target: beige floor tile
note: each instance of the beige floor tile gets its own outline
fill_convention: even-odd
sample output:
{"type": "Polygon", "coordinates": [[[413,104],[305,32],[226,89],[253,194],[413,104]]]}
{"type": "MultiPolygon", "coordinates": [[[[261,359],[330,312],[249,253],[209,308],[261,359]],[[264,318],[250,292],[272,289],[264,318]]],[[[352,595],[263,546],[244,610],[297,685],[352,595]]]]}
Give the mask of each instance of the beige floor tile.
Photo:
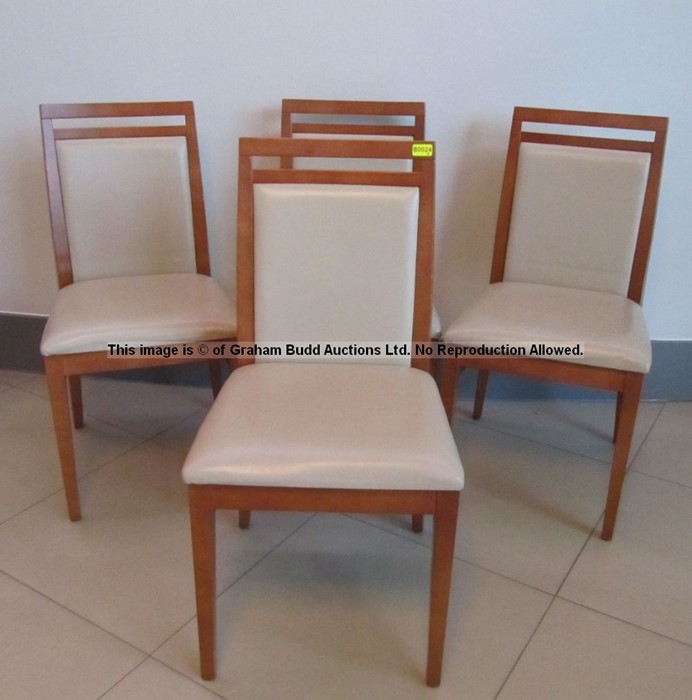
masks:
{"type": "Polygon", "coordinates": [[[669,403],[665,406],[631,467],[633,470],[672,481],[692,487],[692,439],[690,434],[692,429],[692,403],[669,403]]]}
{"type": "Polygon", "coordinates": [[[103,696],[102,700],[218,700],[219,696],[167,667],[150,658],[103,696]]]}
{"type": "MultiPolygon", "coordinates": [[[[432,692],[423,684],[427,638],[427,605],[430,550],[343,516],[317,516],[219,598],[219,677],[208,686],[225,697],[247,699],[276,697],[279,688],[283,700],[295,698],[430,698],[432,692]]],[[[442,687],[434,692],[435,698],[493,698],[547,608],[550,598],[544,594],[459,561],[455,570],[442,687]]],[[[193,678],[198,678],[196,622],[192,622],[156,652],[155,656],[193,678]]]]}
{"type": "MultiPolygon", "coordinates": [[[[475,423],[479,425],[610,463],[612,456],[612,438],[615,404],[609,401],[576,401],[556,400],[552,401],[486,401],[482,418],[474,422],[471,416],[472,405],[467,401],[457,405],[456,419],[475,423]]],[[[630,460],[634,457],[663,407],[663,403],[651,402],[641,402],[632,445],[630,460]]]]}
{"type": "MultiPolygon", "coordinates": [[[[62,480],[49,401],[17,388],[12,388],[0,394],[0,443],[3,455],[0,465],[0,522],[62,489],[62,480]]],[[[75,434],[75,449],[78,473],[84,475],[134,447],[143,439],[95,419],[75,434]]]]}
{"type": "MultiPolygon", "coordinates": [[[[602,513],[606,496],[608,467],[600,462],[457,420],[454,429],[466,475],[460,510],[456,553],[458,557],[549,593],[557,591],[602,513]]],[[[419,536],[410,530],[410,520],[405,516],[379,517],[365,516],[364,520],[384,527],[416,541],[430,543],[431,518],[426,518],[426,531],[419,536]]]]}
{"type": "Polygon", "coordinates": [[[559,594],[565,598],[688,644],[692,644],[692,538],[689,533],[692,520],[692,489],[636,473],[630,472],[627,478],[613,540],[609,544],[593,537],[580,556],[559,594]]]}
{"type": "MultiPolygon", "coordinates": [[[[57,494],[0,526],[0,568],[107,630],[145,651],[153,650],[195,614],[189,522],[186,491],[180,476],[182,454],[148,442],[80,481],[84,520],[74,523],[65,518],[63,493],[57,494]]],[[[237,529],[235,513],[225,513],[219,518],[224,544],[219,555],[225,566],[221,582],[225,586],[253,565],[304,521],[304,515],[280,515],[255,518],[256,526],[250,532],[237,529]]]]}
{"type": "Polygon", "coordinates": [[[0,573],[0,697],[10,700],[51,700],[67,698],[71,700],[94,700],[143,660],[143,654],[107,633],[7,576],[0,573]]]}
{"type": "Polygon", "coordinates": [[[498,700],[517,700],[558,698],[562,700],[640,700],[688,698],[692,687],[692,648],[564,601],[556,600],[499,696],[498,700]]]}

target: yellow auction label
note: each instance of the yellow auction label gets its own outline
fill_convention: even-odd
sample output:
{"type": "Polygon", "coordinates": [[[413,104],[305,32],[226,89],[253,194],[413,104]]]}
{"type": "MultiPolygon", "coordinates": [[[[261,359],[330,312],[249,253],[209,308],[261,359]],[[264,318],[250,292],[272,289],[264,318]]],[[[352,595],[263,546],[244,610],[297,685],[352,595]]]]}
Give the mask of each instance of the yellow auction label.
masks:
{"type": "Polygon", "coordinates": [[[417,158],[429,158],[433,157],[434,153],[434,145],[431,143],[413,143],[412,146],[412,157],[417,158]]]}

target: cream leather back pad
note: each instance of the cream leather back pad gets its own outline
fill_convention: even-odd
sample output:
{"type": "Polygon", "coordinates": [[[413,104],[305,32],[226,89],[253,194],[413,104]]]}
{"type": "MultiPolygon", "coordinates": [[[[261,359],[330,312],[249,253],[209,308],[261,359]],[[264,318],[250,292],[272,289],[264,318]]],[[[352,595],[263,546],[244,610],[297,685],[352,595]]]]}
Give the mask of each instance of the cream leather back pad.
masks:
{"type": "Polygon", "coordinates": [[[521,146],[504,281],[527,282],[623,294],[627,291],[648,171],[649,155],[645,153],[528,143],[521,146]]]}
{"type": "Polygon", "coordinates": [[[186,146],[183,137],[130,138],[57,141],[57,150],[74,281],[117,276],[186,272],[195,272],[194,244],[186,146]]]}
{"type": "MultiPolygon", "coordinates": [[[[381,186],[262,184],[254,186],[255,243],[255,341],[260,342],[410,342],[412,333],[419,194],[415,188],[381,186]]],[[[382,358],[386,362],[408,365],[408,358],[382,358]]]]}

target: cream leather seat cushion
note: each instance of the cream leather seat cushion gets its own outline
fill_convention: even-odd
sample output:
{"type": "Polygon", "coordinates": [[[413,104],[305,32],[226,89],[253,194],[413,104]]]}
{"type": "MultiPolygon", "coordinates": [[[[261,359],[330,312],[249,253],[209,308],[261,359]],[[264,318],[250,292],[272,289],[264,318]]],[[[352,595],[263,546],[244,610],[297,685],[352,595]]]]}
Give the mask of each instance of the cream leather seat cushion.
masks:
{"type": "Polygon", "coordinates": [[[233,338],[236,332],[235,304],[211,277],[194,273],[174,273],[88,280],[75,283],[61,289],[42,338],[41,351],[43,356],[107,350],[108,343],[140,343],[159,344],[233,338]]]}
{"type": "Polygon", "coordinates": [[[446,342],[460,345],[477,346],[481,344],[582,344],[584,356],[569,357],[569,362],[643,373],[648,372],[651,362],[651,348],[642,308],[625,297],[610,293],[520,282],[501,282],[493,284],[445,330],[443,337],[446,342]]]}
{"type": "Polygon", "coordinates": [[[408,367],[357,364],[347,365],[264,363],[239,368],[228,379],[201,428],[183,467],[183,479],[190,484],[357,489],[458,490],[463,487],[463,471],[435,383],[428,373],[408,367]]]}

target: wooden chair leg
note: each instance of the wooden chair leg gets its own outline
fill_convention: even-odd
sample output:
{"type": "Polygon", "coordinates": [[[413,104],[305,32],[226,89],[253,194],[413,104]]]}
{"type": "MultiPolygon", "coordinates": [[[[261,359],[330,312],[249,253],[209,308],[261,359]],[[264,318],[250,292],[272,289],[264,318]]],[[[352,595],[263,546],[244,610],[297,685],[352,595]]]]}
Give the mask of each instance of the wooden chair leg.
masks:
{"type": "Polygon", "coordinates": [[[239,510],[239,529],[248,529],[251,521],[251,511],[247,510],[239,510]]]}
{"type": "Polygon", "coordinates": [[[411,527],[413,532],[418,533],[422,533],[424,526],[424,516],[421,514],[413,514],[411,517],[412,523],[411,527]]]}
{"type": "Polygon", "coordinates": [[[429,687],[436,687],[440,685],[447,620],[459,500],[460,492],[437,492],[434,519],[433,552],[431,574],[428,652],[426,682],[429,687]]]}
{"type": "Polygon", "coordinates": [[[477,420],[481,418],[483,410],[485,397],[489,375],[489,371],[481,369],[478,372],[475,395],[473,413],[473,419],[477,420]]]}
{"type": "Polygon", "coordinates": [[[635,373],[628,373],[625,378],[624,387],[620,395],[616,438],[603,526],[601,535],[602,539],[608,541],[612,539],[616,519],[630,451],[638,409],[644,375],[635,373]]]}
{"type": "Polygon", "coordinates": [[[615,415],[614,429],[613,434],[613,443],[617,442],[618,433],[619,429],[620,421],[621,410],[622,400],[622,393],[618,391],[617,396],[615,415]]]}
{"type": "Polygon", "coordinates": [[[216,551],[215,509],[206,497],[208,492],[204,486],[191,485],[188,490],[189,498],[197,613],[201,677],[206,680],[213,680],[216,675],[216,551]]]}
{"type": "Polygon", "coordinates": [[[458,371],[458,365],[456,361],[448,359],[439,361],[440,368],[439,371],[439,389],[443,405],[450,423],[453,418],[456,399],[458,371]]]}
{"type": "Polygon", "coordinates": [[[72,419],[75,429],[81,429],[84,425],[84,419],[82,393],[81,375],[73,375],[68,378],[72,411],[72,419]]]}
{"type": "Polygon", "coordinates": [[[223,384],[221,363],[217,360],[212,360],[208,362],[209,368],[211,385],[214,398],[217,397],[223,384]]]}
{"type": "Polygon", "coordinates": [[[81,520],[81,511],[77,479],[68,390],[61,359],[56,356],[46,357],[44,362],[58,449],[60,464],[66,496],[69,518],[73,521],[81,520]]]}

